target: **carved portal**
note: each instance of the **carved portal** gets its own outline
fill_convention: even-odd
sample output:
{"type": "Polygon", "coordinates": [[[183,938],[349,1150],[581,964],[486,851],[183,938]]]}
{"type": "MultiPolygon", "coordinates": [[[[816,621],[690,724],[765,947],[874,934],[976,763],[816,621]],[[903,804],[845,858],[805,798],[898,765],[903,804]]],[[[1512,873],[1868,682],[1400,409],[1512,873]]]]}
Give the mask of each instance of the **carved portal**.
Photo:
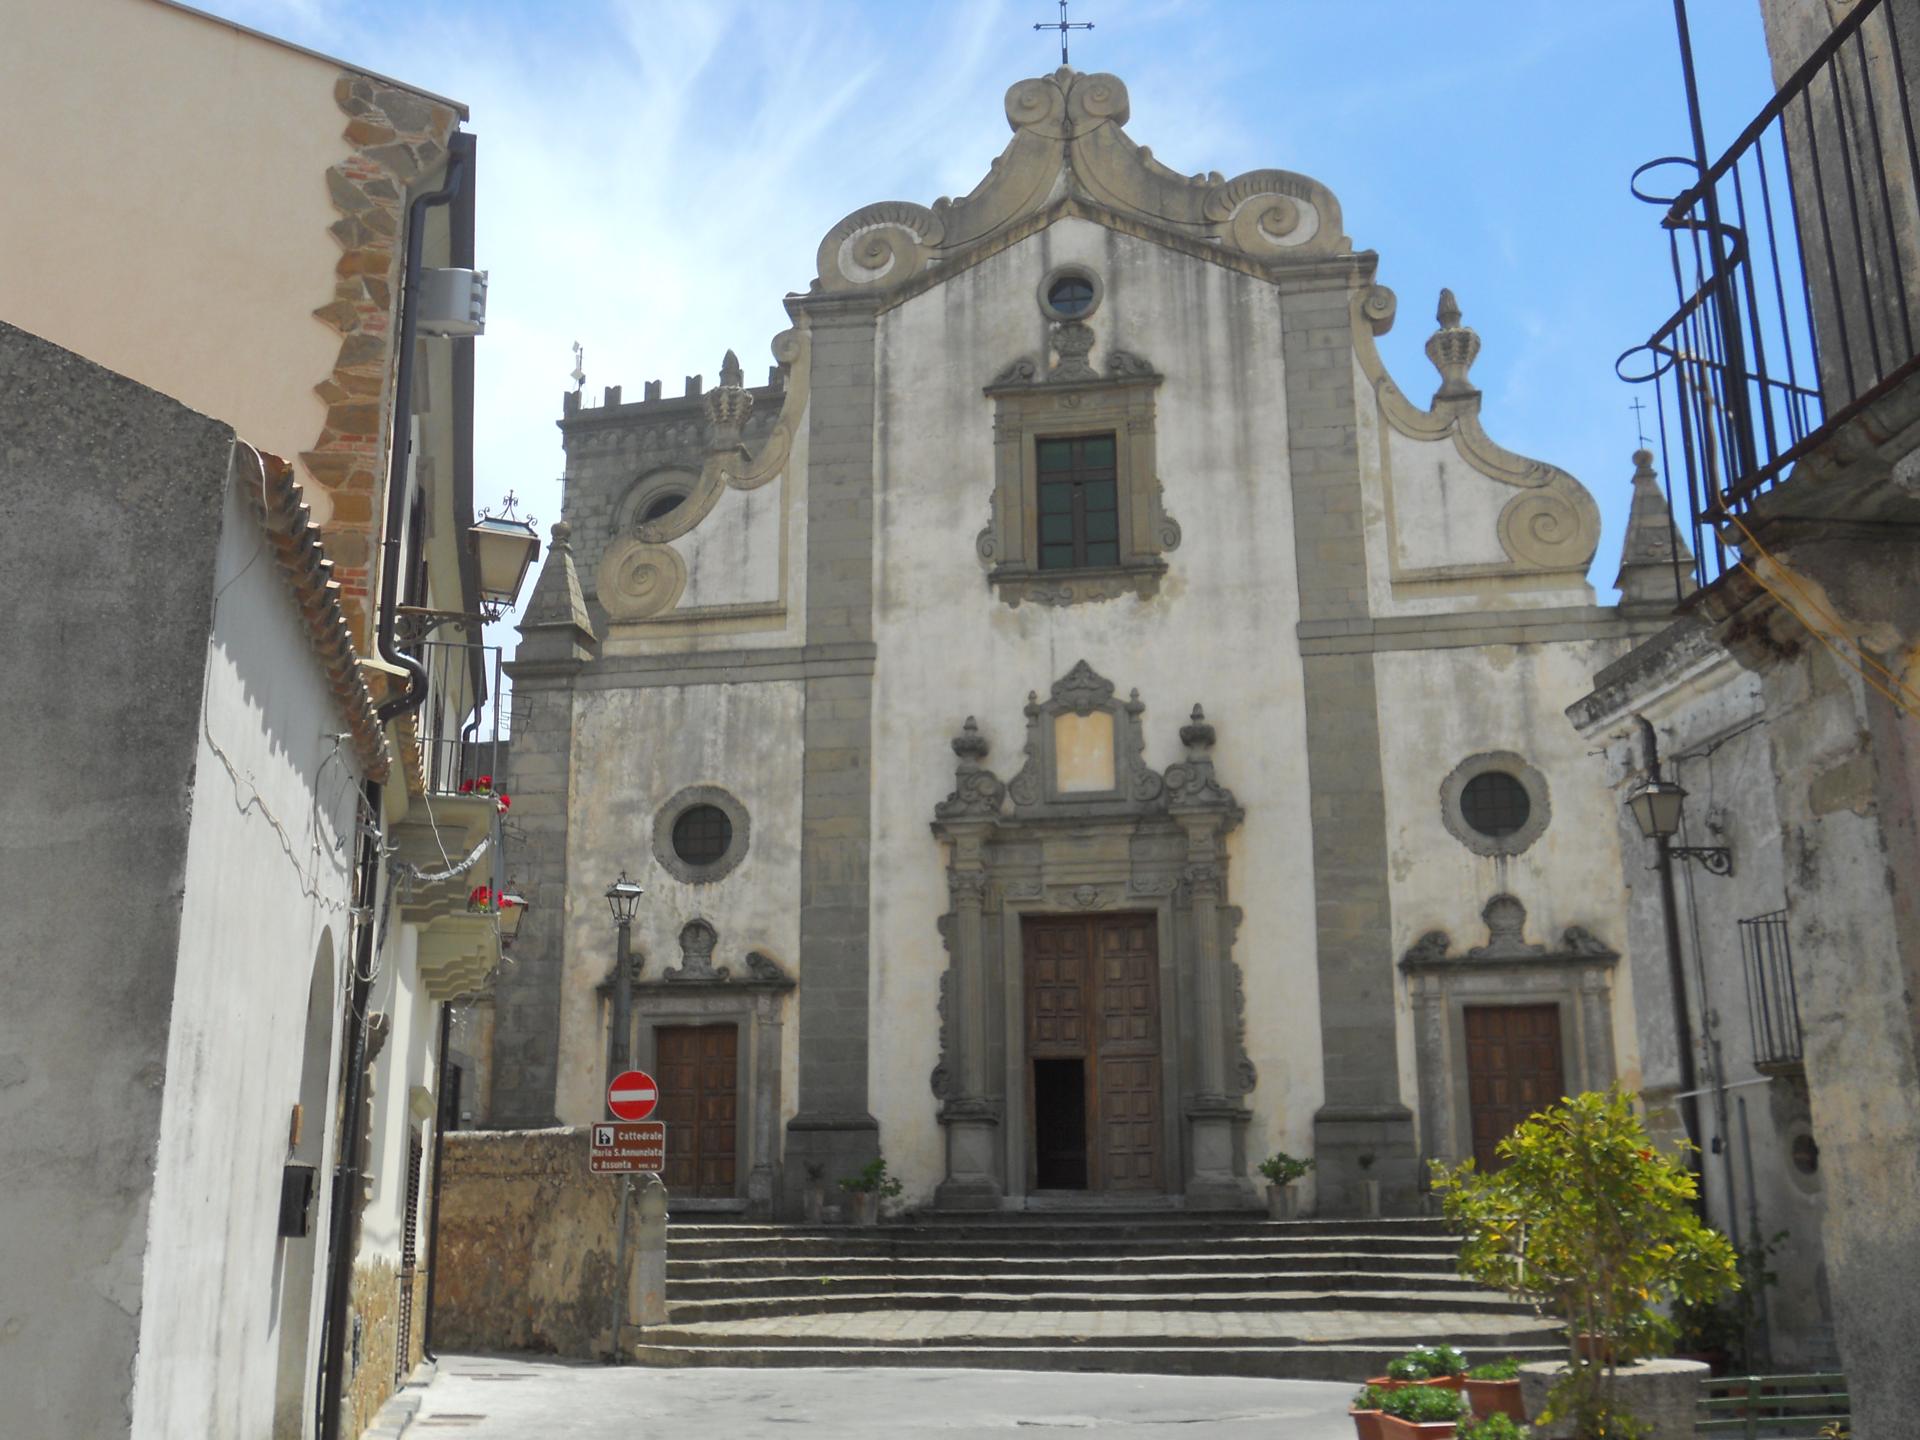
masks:
{"type": "Polygon", "coordinates": [[[1557,1004],[1561,1047],[1567,1085],[1573,1090],[1604,1089],[1615,1077],[1611,982],[1618,955],[1581,926],[1566,928],[1558,947],[1525,939],[1527,912],[1518,897],[1503,893],[1491,897],[1481,912],[1488,931],[1488,942],[1456,955],[1445,931],[1427,931],[1401,958],[1415,1017],[1415,1043],[1424,1154],[1453,1164],[1474,1154],[1467,1072],[1465,1011],[1468,1006],[1557,1004]]]}
{"type": "Polygon", "coordinates": [[[1240,913],[1230,905],[1225,837],[1243,818],[1237,802],[1214,774],[1215,730],[1197,706],[1180,732],[1185,757],[1162,774],[1144,763],[1144,704],[1137,691],[1121,701],[1112,684],[1083,660],[1025,707],[1025,763],[1010,784],[987,769],[988,740],[972,716],[952,743],[957,759],[954,792],[936,808],[933,832],[948,848],[949,913],[939,923],[950,961],[941,986],[941,1053],[931,1079],[947,1134],[948,1168],[936,1202],[950,1208],[990,1208],[1022,1202],[1027,1192],[1028,1126],[1022,918],[1028,915],[1125,912],[1154,916],[1159,962],[1163,1145],[1169,1189],[1199,1207],[1251,1206],[1255,1195],[1246,1174],[1244,1098],[1257,1080],[1244,1048],[1243,984],[1230,953],[1240,913]],[[1092,789],[1071,780],[1088,773],[1084,755],[1065,756],[1060,738],[1094,717],[1107,740],[1112,783],[1092,789]]]}

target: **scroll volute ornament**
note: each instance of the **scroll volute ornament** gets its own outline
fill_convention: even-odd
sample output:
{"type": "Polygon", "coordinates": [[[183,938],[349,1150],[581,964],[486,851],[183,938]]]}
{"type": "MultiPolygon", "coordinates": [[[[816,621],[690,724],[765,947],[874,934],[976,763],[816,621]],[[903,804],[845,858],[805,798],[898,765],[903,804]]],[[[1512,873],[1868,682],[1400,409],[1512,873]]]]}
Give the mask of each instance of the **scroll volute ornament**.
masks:
{"type": "Polygon", "coordinates": [[[817,253],[817,291],[890,290],[908,282],[931,266],[948,263],[1020,220],[1058,203],[1056,181],[1067,171],[1065,193],[1192,240],[1207,242],[1259,261],[1350,252],[1337,200],[1326,187],[1305,176],[1278,169],[1255,170],[1229,180],[1216,172],[1192,177],[1170,170],[1124,133],[1131,106],[1125,84],[1111,73],[1082,73],[1063,67],[1050,75],[1019,81],[1006,93],[1005,110],[1015,136],[974,190],[959,199],[940,198],[930,207],[903,201],[880,202],[852,212],[825,235],[817,253]]]}

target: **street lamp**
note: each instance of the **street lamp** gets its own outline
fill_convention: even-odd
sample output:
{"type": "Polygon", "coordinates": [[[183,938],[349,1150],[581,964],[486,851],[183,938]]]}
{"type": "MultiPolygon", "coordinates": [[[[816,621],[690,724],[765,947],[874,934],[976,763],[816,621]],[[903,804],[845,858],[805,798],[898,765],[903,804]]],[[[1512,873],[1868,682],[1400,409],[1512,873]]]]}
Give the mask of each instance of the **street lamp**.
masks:
{"type": "Polygon", "coordinates": [[[498,517],[484,511],[468,532],[470,546],[478,568],[478,588],[482,614],[490,621],[498,619],[514,606],[526,575],[540,549],[534,521],[515,516],[516,499],[510,492],[503,502],[503,513],[498,517]]]}
{"type": "Polygon", "coordinates": [[[641,886],[629,880],[623,868],[618,879],[604,892],[617,928],[616,970],[613,994],[613,1013],[607,1074],[609,1089],[614,1078],[628,1067],[631,1000],[630,952],[630,929],[639,901],[645,893],[641,886]]]}
{"type": "Polygon", "coordinates": [[[1643,716],[1635,715],[1643,737],[1648,779],[1628,798],[1627,805],[1644,837],[1656,841],[1661,900],[1678,1056],[1682,1121],[1693,1149],[1686,1160],[1696,1179],[1695,1209],[1704,1215],[1704,1196],[1698,1185],[1703,1176],[1698,1158],[1701,1129],[1697,1099],[1697,1075],[1681,948],[1681,940],[1673,879],[1673,856],[1696,860],[1712,874],[1729,875],[1733,867],[1729,848],[1672,846],[1671,839],[1679,831],[1686,790],[1662,777],[1657,737],[1652,724],[1643,716]]]}

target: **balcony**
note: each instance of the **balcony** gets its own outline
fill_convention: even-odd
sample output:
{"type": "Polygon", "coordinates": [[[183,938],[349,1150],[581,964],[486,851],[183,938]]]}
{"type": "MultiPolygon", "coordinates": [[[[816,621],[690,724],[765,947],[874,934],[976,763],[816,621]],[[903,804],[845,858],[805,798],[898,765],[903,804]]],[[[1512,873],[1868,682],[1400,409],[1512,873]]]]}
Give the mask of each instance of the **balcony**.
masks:
{"type": "Polygon", "coordinates": [[[1747,988],[1749,1016],[1755,1069],[1767,1075],[1799,1074],[1803,1069],[1803,1045],[1786,912],[1781,910],[1738,921],[1747,988]]]}
{"type": "Polygon", "coordinates": [[[1669,157],[1640,167],[1633,193],[1664,208],[1678,309],[1645,343],[1620,358],[1622,379],[1652,385],[1670,503],[1691,516],[1698,581],[1704,587],[1741,559],[1754,527],[1790,509],[1797,518],[1883,520],[1873,507],[1900,499],[1834,483],[1834,472],[1891,441],[1908,450],[1920,418],[1920,146],[1916,146],[1916,86],[1920,84],[1920,23],[1906,4],[1863,0],[1805,61],[1718,160],[1707,166],[1695,106],[1696,159],[1669,157]],[[1673,196],[1657,194],[1659,174],[1677,172],[1688,188],[1673,196]],[[1672,493],[1676,475],[1685,477],[1685,503],[1672,493]],[[1791,502],[1777,492],[1797,480],[1791,502]]]}

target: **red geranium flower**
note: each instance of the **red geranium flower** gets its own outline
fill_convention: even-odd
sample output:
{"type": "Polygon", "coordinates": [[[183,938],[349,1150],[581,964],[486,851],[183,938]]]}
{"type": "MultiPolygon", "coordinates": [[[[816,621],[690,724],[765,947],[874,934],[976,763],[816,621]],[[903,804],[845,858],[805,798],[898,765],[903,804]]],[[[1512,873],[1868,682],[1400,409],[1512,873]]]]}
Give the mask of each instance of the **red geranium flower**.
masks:
{"type": "Polygon", "coordinates": [[[509,809],[511,804],[511,797],[504,793],[497,795],[497,807],[499,811],[503,813],[509,809]]]}

